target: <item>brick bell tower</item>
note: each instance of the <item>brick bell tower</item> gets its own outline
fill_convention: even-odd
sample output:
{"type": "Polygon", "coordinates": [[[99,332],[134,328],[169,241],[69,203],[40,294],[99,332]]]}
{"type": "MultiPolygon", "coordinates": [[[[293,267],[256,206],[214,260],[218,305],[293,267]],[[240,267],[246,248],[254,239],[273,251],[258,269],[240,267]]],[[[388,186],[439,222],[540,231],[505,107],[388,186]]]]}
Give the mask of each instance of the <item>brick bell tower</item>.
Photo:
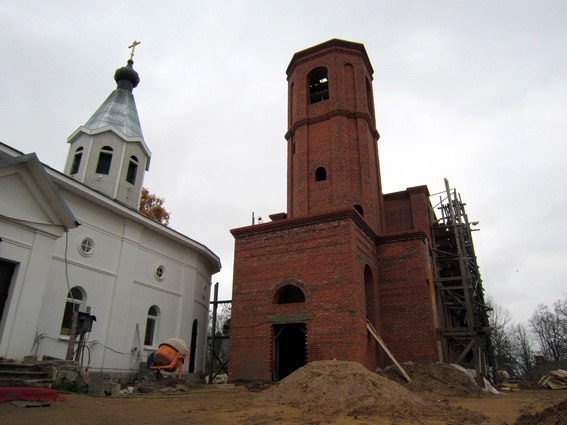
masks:
{"type": "Polygon", "coordinates": [[[288,131],[285,137],[288,142],[288,218],[304,217],[334,211],[355,208],[376,234],[382,231],[382,198],[378,155],[376,143],[379,137],[376,126],[372,88],[373,70],[363,44],[334,39],[294,54],[288,69],[288,131]]]}
{"type": "Polygon", "coordinates": [[[287,71],[289,88],[288,130],[285,137],[288,144],[288,212],[270,215],[273,221],[231,230],[235,241],[231,330],[229,354],[229,376],[231,381],[278,381],[309,361],[332,359],[358,361],[371,370],[382,363],[381,352],[367,332],[367,318],[380,330],[377,239],[384,225],[376,130],[371,82],[373,71],[363,44],[334,39],[294,54],[287,71]]]}

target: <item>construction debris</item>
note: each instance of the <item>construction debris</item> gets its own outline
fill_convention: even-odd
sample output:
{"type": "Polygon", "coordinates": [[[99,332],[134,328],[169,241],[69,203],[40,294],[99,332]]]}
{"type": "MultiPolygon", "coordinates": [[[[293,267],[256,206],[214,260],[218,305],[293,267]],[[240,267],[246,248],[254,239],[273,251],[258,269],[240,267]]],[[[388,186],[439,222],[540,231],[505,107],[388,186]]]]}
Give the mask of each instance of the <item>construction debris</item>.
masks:
{"type": "Polygon", "coordinates": [[[555,390],[567,389],[567,371],[560,369],[553,371],[551,371],[546,375],[541,378],[538,383],[539,386],[549,388],[555,390]]]}

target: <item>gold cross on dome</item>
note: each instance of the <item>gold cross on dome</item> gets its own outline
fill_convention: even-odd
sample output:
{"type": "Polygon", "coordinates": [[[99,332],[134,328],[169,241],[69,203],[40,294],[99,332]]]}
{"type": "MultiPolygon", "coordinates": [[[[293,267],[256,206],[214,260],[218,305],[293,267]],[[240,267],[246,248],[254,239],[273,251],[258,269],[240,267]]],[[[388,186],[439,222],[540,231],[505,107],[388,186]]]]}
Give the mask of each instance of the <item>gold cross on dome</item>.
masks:
{"type": "Polygon", "coordinates": [[[128,46],[131,50],[130,56],[130,60],[133,60],[135,47],[140,44],[142,43],[138,41],[133,41],[131,45],[129,46],[128,46]]]}

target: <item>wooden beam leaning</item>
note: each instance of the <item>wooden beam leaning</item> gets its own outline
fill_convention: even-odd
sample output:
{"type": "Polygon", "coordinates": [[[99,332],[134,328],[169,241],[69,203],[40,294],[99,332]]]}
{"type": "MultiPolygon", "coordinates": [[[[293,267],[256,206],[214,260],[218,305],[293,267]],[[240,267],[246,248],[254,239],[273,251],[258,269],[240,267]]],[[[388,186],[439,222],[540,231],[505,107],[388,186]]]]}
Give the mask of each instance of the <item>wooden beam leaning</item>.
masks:
{"type": "Polygon", "coordinates": [[[376,330],[372,324],[368,319],[367,321],[367,328],[370,333],[376,340],[396,366],[402,375],[408,383],[411,383],[411,380],[401,365],[397,361],[384,342],[378,335],[376,330]]]}

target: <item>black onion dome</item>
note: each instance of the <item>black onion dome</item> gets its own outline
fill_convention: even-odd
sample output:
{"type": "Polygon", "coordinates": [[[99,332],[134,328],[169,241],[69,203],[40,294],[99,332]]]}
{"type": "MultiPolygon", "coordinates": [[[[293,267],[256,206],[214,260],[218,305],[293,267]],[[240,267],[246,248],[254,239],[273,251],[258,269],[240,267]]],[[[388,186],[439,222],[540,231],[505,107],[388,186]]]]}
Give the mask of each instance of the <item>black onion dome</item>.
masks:
{"type": "Polygon", "coordinates": [[[117,82],[118,88],[126,89],[131,91],[139,84],[140,80],[138,73],[132,68],[133,60],[129,59],[126,67],[122,67],[116,70],[114,77],[115,81],[117,82]]]}

